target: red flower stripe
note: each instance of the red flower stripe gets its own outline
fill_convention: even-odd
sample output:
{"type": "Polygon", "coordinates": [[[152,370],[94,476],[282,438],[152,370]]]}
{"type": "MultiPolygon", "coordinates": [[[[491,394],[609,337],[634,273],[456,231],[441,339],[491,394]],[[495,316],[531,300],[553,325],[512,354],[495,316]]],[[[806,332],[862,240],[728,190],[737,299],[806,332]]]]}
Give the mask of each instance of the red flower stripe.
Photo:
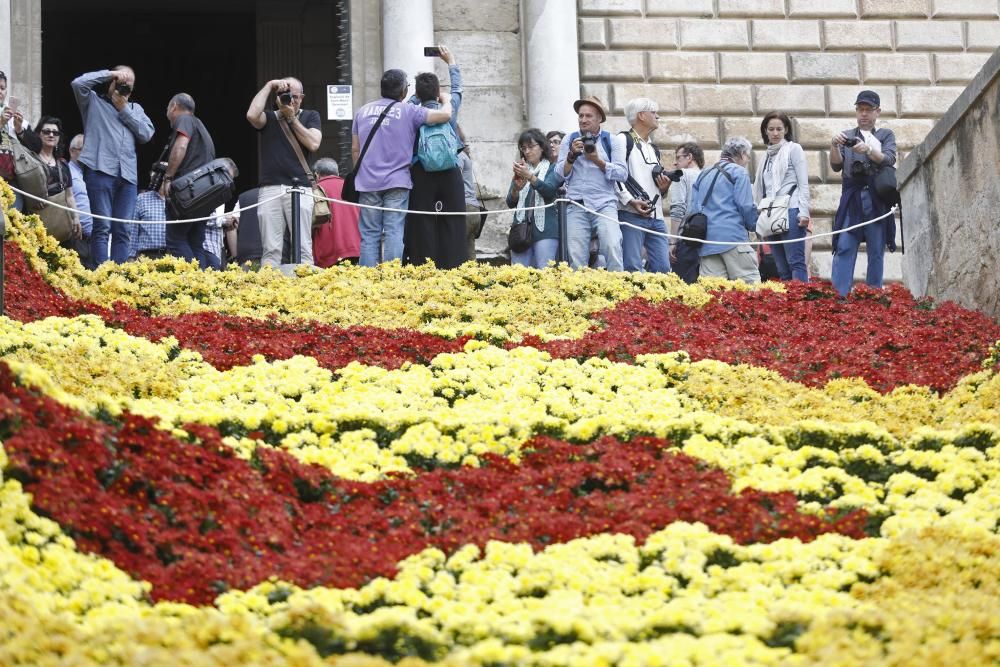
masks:
{"type": "Polygon", "coordinates": [[[394,576],[396,562],[431,545],[450,552],[467,543],[482,546],[489,540],[530,543],[534,548],[605,532],[630,534],[641,540],[674,521],[699,521],[742,544],[788,537],[808,541],[827,531],[862,538],[868,515],[862,511],[819,517],[798,513],[795,495],[746,490],[734,495],[726,474],[686,455],[666,452],[667,441],[641,437],[625,444],[609,437],[581,446],[541,436],[529,442],[520,467],[500,457],[486,456],[484,467],[443,470],[370,484],[341,480],[319,467],[303,465],[281,450],[261,449],[251,463],[235,457],[213,428],[187,424],[196,442],[184,442],[154,427],[150,419],[128,414],[113,424],[96,421],[15,384],[8,367],[0,362],[0,433],[9,461],[5,475],[20,480],[33,496],[35,510],[57,521],[81,548],[110,558],[122,569],[153,584],[154,599],[205,603],[229,588],[245,589],[273,575],[301,586],[356,587],[377,576],[394,576]]]}
{"type": "Polygon", "coordinates": [[[533,337],[522,342],[562,358],[606,357],[616,361],[632,362],[637,355],[686,350],[694,360],[715,359],[733,364],[744,363],[770,368],[788,379],[818,387],[837,377],[862,376],[877,391],[886,392],[906,384],[926,385],[941,393],[952,388],[960,378],[979,369],[992,344],[1000,338],[1000,326],[985,315],[964,309],[950,302],[935,304],[928,300],[915,300],[902,285],[892,285],[883,290],[858,287],[847,300],[839,299],[829,283],[794,283],[786,283],[787,294],[765,291],[720,291],[708,305],[697,309],[672,300],[654,304],[635,298],[595,315],[596,327],[582,339],[543,342],[533,337]]]}
{"type": "Polygon", "coordinates": [[[5,288],[8,317],[28,322],[50,316],[73,317],[83,314],[97,314],[110,326],[121,328],[131,335],[157,340],[173,335],[182,347],[199,352],[206,361],[221,370],[249,364],[256,353],[270,360],[286,359],[296,355],[312,356],[323,367],[334,371],[354,361],[386,368],[397,368],[405,362],[427,363],[440,352],[460,352],[468,338],[449,340],[438,336],[402,329],[392,330],[362,326],[344,328],[311,321],[287,322],[267,321],[208,312],[168,317],[155,317],[122,303],[116,303],[111,310],[69,298],[48,284],[41,275],[30,269],[20,249],[10,242],[5,250],[8,261],[8,277],[5,288]]]}

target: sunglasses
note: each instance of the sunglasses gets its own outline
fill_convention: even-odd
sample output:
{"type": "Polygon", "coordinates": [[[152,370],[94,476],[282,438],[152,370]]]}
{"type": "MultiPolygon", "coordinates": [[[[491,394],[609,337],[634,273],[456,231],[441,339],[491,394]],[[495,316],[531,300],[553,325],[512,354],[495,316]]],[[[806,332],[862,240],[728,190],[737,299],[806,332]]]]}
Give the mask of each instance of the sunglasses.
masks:
{"type": "Polygon", "coordinates": [[[40,130],[40,134],[50,136],[60,136],[61,132],[57,130],[45,129],[40,130]]]}

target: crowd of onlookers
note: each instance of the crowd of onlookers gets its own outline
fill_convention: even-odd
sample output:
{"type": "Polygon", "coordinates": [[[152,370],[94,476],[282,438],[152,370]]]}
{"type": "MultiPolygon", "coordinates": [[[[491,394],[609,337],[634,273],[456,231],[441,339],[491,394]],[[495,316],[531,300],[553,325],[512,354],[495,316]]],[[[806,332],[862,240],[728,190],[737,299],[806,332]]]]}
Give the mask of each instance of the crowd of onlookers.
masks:
{"type": "MultiPolygon", "coordinates": [[[[438,48],[450,76],[446,93],[434,73],[419,73],[411,90],[406,73],[390,69],[381,76],[381,97],[360,107],[352,124],[352,173],[344,180],[334,159],[322,158],[309,165],[303,156],[316,153],[322,141],[320,113],[304,108],[302,83],[293,77],[268,81],[252,99],[245,117],[261,136],[259,188],[242,194],[231,211],[221,207],[195,211],[205,222],[178,222],[171,203],[172,183],[217,158],[211,134],[196,114],[195,100],[185,92],[174,95],[165,111],[172,128],[169,141],[150,173],[151,187],[140,192],[135,145],[151,141],[154,127],[141,105],[131,99],[136,74],[126,66],[82,74],[71,82],[85,131],[66,142],[61,119],[47,115],[29,128],[15,100],[7,100],[7,78],[0,71],[0,177],[16,182],[15,145],[29,148],[47,169],[48,198],[76,208],[60,243],[78,252],[86,266],[173,254],[216,270],[229,261],[281,266],[298,254],[300,263],[326,266],[350,260],[369,267],[390,260],[452,268],[475,257],[475,242],[487,218],[468,145],[458,123],[463,98],[462,73],[450,49],[438,48]],[[361,208],[333,201],[328,214],[322,200],[300,196],[297,254],[290,250],[293,198],[287,186],[311,184],[328,199],[339,200],[351,194],[361,208]]],[[[779,110],[765,115],[759,128],[766,150],[757,157],[753,179],[748,170],[754,155],[746,137],[728,137],[716,164],[706,167],[703,150],[693,140],[679,145],[665,158],[652,136],[660,127],[657,102],[643,97],[623,104],[628,128],[613,134],[604,129],[608,112],[596,96],[574,101],[579,126],[570,132],[529,129],[520,134],[505,203],[515,211],[508,237],[512,262],[541,269],[554,260],[615,271],[676,272],[689,283],[701,275],[758,282],[769,265],[781,280],[808,280],[808,237],[812,227],[807,164],[802,147],[794,141],[792,120],[779,110]],[[571,201],[562,224],[552,203],[559,197],[571,201]],[[751,232],[764,242],[763,251],[751,243],[751,232]]],[[[867,243],[869,285],[882,285],[882,248],[894,249],[895,230],[892,216],[855,230],[839,231],[887,213],[893,201],[883,183],[897,156],[893,132],[876,126],[881,102],[873,91],[861,91],[855,103],[857,125],[831,137],[830,168],[846,173],[834,225],[832,282],[842,295],[850,290],[859,244],[867,243]]],[[[18,196],[15,206],[31,212],[39,206],[18,196]]]]}

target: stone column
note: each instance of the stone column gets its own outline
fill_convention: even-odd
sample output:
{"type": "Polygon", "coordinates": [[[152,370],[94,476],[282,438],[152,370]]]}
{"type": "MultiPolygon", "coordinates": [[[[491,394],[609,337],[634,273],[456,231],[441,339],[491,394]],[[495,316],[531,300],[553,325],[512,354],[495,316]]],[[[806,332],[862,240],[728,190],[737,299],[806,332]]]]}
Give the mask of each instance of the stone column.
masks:
{"type": "Polygon", "coordinates": [[[423,57],[423,47],[435,45],[433,22],[433,0],[384,0],[382,4],[382,48],[384,69],[402,69],[407,73],[410,83],[410,93],[413,94],[413,79],[418,72],[434,72],[434,59],[423,57]]]}
{"type": "Polygon", "coordinates": [[[572,102],[580,97],[580,88],[576,0],[523,0],[523,44],[525,68],[528,124],[545,132],[554,129],[569,131],[577,127],[576,115],[572,108],[572,102]]]}
{"type": "Polygon", "coordinates": [[[9,2],[0,2],[0,70],[9,76],[11,71],[11,43],[13,39],[13,34],[11,20],[11,10],[9,2]]]}

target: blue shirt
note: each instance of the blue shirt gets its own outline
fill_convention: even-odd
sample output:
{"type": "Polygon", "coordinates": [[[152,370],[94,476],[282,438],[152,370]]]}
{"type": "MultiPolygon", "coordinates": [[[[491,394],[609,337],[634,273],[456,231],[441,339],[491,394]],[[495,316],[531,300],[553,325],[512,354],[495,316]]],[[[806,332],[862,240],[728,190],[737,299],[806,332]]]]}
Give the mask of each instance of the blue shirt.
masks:
{"type": "Polygon", "coordinates": [[[576,159],[568,176],[563,176],[568,155],[572,142],[569,136],[562,142],[556,166],[556,178],[564,181],[569,199],[581,201],[589,208],[597,210],[612,205],[617,211],[618,201],[618,193],[615,183],[625,181],[628,175],[625,159],[626,149],[624,135],[612,136],[602,130],[601,134],[610,137],[611,155],[607,155],[603,139],[598,139],[596,146],[599,155],[605,162],[607,167],[603,170],[582,154],[576,159]]]}
{"type": "Polygon", "coordinates": [[[105,97],[97,91],[104,92],[111,80],[111,72],[106,70],[79,75],[71,84],[83,121],[86,140],[79,161],[87,167],[115,177],[119,177],[132,184],[137,184],[136,141],[145,145],[154,135],[154,126],[139,104],[130,102],[120,111],[105,97]]]}
{"type": "Polygon", "coordinates": [[[81,167],[75,161],[70,161],[69,166],[72,182],[72,190],[77,208],[79,212],[79,217],[84,236],[88,237],[91,235],[93,223],[89,198],[81,167]]]}
{"type": "Polygon", "coordinates": [[[688,214],[702,212],[708,217],[706,241],[731,242],[735,245],[702,244],[699,256],[705,256],[722,253],[732,249],[737,244],[749,242],[748,231],[755,231],[757,214],[753,199],[749,175],[746,169],[729,162],[720,162],[714,167],[702,172],[692,189],[691,198],[688,207],[688,214]],[[733,179],[732,184],[724,174],[720,174],[716,169],[724,169],[733,179]],[[701,205],[711,188],[711,196],[701,205]],[[716,184],[712,190],[712,181],[716,184]]]}
{"type": "MultiPolygon", "coordinates": [[[[146,250],[166,250],[166,224],[140,224],[130,223],[129,257],[133,258],[140,252],[146,250]]],[[[165,200],[161,197],[157,191],[145,190],[137,196],[135,211],[135,219],[143,221],[163,221],[167,220],[165,200]]]]}

